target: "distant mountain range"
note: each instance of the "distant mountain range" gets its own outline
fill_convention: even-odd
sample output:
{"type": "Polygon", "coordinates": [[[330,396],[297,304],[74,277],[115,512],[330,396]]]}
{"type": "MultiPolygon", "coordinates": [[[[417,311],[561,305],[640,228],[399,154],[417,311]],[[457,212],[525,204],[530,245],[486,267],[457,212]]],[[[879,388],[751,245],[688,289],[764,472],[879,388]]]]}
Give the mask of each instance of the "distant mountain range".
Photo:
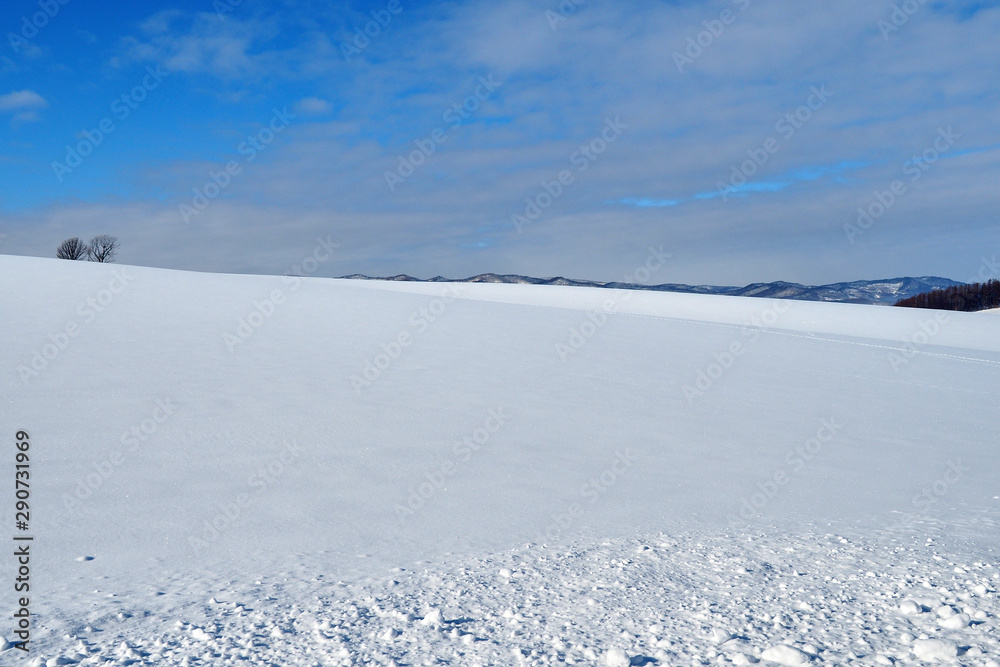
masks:
{"type": "Polygon", "coordinates": [[[536,278],[520,275],[486,273],[459,280],[445,278],[440,276],[424,280],[403,274],[381,278],[355,274],[341,277],[347,279],[438,282],[499,283],[578,286],[740,296],[851,303],[892,305],[899,300],[933,290],[963,284],[949,279],[937,277],[907,277],[879,280],[863,280],[818,286],[810,286],[781,281],[768,283],[754,283],[743,287],[673,284],[648,285],[618,282],[603,282],[569,279],[561,277],[547,278],[536,278]]]}

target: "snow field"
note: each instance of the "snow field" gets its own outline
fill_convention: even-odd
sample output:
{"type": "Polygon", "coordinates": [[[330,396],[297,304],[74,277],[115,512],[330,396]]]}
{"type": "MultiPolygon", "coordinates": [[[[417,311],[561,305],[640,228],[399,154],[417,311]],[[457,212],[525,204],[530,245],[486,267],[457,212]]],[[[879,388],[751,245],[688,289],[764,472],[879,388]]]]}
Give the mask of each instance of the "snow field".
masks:
{"type": "MultiPolygon", "coordinates": [[[[446,299],[441,285],[217,275],[0,256],[6,290],[0,294],[1,433],[32,433],[32,660],[46,663],[186,665],[475,664],[918,664],[989,666],[996,660],[996,551],[1000,529],[1000,450],[996,446],[1000,342],[992,317],[957,312],[940,321],[925,313],[885,307],[514,285],[466,285],[446,299]]],[[[0,609],[11,609],[12,558],[0,558],[0,609]]],[[[0,664],[25,658],[7,645],[0,664]]]]}

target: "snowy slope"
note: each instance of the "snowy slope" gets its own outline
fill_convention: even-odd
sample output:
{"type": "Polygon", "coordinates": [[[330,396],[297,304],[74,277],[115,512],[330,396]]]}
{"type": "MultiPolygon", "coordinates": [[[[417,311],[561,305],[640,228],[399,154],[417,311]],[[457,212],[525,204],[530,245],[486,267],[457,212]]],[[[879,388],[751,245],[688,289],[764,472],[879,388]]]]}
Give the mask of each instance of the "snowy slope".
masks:
{"type": "MultiPolygon", "coordinates": [[[[213,665],[242,656],[256,664],[552,664],[622,660],[619,650],[651,665],[771,659],[786,664],[915,661],[939,651],[966,665],[996,661],[1000,452],[996,445],[1000,340],[993,317],[867,306],[550,286],[372,282],[206,274],[0,256],[1,427],[9,443],[23,429],[32,440],[32,657],[213,665]]],[[[0,558],[1,576],[14,580],[14,561],[0,558]]],[[[16,604],[7,584],[0,603],[9,610],[16,604]]],[[[2,664],[25,657],[9,648],[2,664]]],[[[13,497],[3,507],[13,526],[13,497]]]]}

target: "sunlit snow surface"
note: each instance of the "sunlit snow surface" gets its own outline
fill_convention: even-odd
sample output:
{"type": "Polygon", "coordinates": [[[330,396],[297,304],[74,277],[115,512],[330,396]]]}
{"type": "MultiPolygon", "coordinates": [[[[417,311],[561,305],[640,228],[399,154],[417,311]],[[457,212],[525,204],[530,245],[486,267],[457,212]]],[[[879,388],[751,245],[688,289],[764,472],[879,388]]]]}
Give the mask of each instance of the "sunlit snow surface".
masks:
{"type": "MultiPolygon", "coordinates": [[[[32,652],[0,651],[3,665],[60,657],[89,664],[527,664],[890,664],[997,664],[1000,515],[1000,333],[995,317],[870,306],[524,285],[395,283],[217,275],[0,256],[0,406],[12,484],[15,432],[28,431],[32,442],[32,652]]],[[[0,557],[4,636],[12,640],[14,558],[0,557]]],[[[1,504],[13,535],[13,492],[1,504]]]]}

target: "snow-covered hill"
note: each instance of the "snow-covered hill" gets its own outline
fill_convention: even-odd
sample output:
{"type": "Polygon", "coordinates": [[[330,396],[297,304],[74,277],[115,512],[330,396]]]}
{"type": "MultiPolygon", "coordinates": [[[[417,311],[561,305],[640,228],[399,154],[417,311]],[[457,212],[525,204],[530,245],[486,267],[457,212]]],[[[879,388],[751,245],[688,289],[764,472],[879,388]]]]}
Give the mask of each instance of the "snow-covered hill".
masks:
{"type": "MultiPolygon", "coordinates": [[[[994,317],[869,306],[552,286],[383,282],[203,274],[0,255],[0,406],[8,459],[4,512],[11,534],[31,535],[31,653],[0,651],[5,666],[33,658],[77,660],[87,664],[484,664],[842,664],[910,664],[940,656],[948,664],[998,664],[1000,459],[996,433],[1000,339],[994,317]],[[31,515],[27,532],[15,529],[14,462],[17,432],[30,435],[31,515]]],[[[15,559],[0,557],[1,601],[13,641],[15,559]]]]}

